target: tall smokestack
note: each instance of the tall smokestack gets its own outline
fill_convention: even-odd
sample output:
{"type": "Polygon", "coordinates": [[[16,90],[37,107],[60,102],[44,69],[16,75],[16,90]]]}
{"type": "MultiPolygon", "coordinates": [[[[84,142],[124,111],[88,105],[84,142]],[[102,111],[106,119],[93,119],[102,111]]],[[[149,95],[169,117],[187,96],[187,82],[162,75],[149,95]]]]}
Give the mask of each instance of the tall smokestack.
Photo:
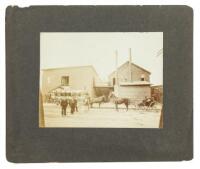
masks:
{"type": "Polygon", "coordinates": [[[116,63],[115,67],[116,65],[115,78],[115,85],[118,85],[118,53],[116,49],[115,54],[116,63]]]}
{"type": "Polygon", "coordinates": [[[131,67],[132,64],[132,61],[131,48],[129,50],[129,82],[133,81],[132,80],[132,73],[131,69],[132,65],[131,67]]]}

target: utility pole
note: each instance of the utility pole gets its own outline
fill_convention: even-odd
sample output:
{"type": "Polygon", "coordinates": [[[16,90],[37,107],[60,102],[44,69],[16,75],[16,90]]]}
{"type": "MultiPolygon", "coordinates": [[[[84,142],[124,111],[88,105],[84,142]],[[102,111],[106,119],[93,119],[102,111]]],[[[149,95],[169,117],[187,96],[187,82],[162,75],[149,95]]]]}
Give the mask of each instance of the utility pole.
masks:
{"type": "Polygon", "coordinates": [[[132,82],[132,73],[131,69],[132,65],[132,61],[131,48],[129,50],[129,82],[132,82]]]}

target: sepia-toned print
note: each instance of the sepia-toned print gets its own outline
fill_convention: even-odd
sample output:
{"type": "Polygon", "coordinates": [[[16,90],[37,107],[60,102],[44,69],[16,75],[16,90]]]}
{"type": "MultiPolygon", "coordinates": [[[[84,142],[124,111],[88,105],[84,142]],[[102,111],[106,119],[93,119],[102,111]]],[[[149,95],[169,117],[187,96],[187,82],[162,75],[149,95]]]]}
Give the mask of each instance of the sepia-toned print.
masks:
{"type": "Polygon", "coordinates": [[[39,127],[53,127],[57,128],[61,127],[72,128],[163,128],[163,36],[163,32],[93,32],[89,33],[83,32],[72,33],[58,32],[40,32],[40,63],[39,120],[39,127]]]}

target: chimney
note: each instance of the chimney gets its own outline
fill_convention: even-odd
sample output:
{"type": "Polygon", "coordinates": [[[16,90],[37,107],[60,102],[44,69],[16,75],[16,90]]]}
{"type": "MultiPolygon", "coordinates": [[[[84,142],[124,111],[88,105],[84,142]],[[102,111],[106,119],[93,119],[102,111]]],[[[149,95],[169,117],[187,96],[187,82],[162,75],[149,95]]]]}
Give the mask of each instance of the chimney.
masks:
{"type": "Polygon", "coordinates": [[[115,78],[115,85],[118,85],[118,53],[116,49],[115,53],[116,61],[116,65],[115,78]]]}
{"type": "Polygon", "coordinates": [[[131,49],[130,47],[129,52],[129,82],[132,82],[132,70],[131,72],[132,62],[131,49]]]}

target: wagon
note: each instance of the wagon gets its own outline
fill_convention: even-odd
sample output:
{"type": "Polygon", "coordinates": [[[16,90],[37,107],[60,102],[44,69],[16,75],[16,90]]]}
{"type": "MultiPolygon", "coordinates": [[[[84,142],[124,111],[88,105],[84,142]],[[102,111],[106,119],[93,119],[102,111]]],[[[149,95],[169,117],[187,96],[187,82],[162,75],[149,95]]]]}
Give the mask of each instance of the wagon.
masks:
{"type": "Polygon", "coordinates": [[[138,109],[153,109],[156,104],[156,102],[153,97],[149,98],[146,98],[136,106],[138,109]]]}

